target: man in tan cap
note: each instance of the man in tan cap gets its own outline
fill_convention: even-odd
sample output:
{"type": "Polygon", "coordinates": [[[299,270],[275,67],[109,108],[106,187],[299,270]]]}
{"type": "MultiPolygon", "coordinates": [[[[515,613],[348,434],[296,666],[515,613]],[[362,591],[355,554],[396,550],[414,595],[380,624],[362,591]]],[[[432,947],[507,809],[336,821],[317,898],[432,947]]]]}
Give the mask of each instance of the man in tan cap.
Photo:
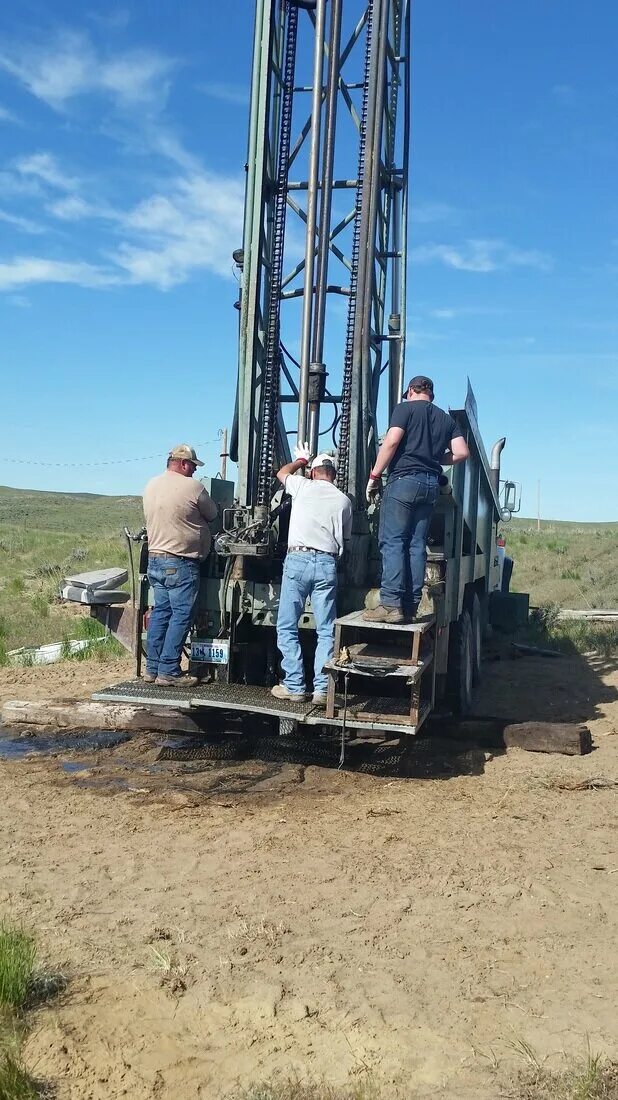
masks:
{"type": "Polygon", "coordinates": [[[217,516],[217,507],[201,483],[192,479],[196,469],[205,465],[188,444],[180,444],[170,451],[165,472],[151,479],[145,488],[143,501],[149,547],[148,578],[154,594],[154,606],[150,616],[147,635],[147,669],[144,679],[162,686],[196,686],[198,679],[181,672],[180,662],[184,643],[191,625],[199,588],[200,564],[208,555],[211,544],[211,534],[207,524],[217,516]]]}

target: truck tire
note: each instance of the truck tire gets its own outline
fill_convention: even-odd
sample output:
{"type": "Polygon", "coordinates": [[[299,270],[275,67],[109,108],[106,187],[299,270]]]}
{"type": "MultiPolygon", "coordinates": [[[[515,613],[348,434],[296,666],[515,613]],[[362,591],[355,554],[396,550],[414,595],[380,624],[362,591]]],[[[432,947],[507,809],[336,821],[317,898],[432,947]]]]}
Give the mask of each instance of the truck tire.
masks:
{"type": "Polygon", "coordinates": [[[476,591],[473,597],[471,608],[471,621],[473,652],[473,662],[472,666],[473,680],[474,686],[480,682],[482,675],[482,657],[483,627],[484,616],[480,597],[476,591]]]}
{"type": "Polygon", "coordinates": [[[449,643],[449,653],[447,687],[447,695],[449,703],[456,714],[465,715],[470,712],[472,704],[473,674],[473,638],[471,616],[467,609],[464,609],[458,621],[451,625],[449,643]]]}

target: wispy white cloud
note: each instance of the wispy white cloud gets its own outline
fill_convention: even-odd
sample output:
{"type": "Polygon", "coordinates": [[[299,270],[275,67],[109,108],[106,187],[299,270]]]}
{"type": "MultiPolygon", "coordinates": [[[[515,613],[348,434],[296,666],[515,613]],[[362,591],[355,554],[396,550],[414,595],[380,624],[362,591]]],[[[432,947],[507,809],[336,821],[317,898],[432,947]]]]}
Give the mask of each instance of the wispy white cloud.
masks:
{"type": "Polygon", "coordinates": [[[65,30],[60,32],[49,42],[34,44],[27,42],[6,46],[0,52],[0,67],[15,78],[36,97],[56,110],[63,110],[71,99],[93,93],[110,97],[120,106],[135,108],[159,104],[165,101],[168,91],[169,77],[175,65],[174,60],[154,50],[135,49],[107,55],[97,49],[88,35],[83,32],[65,30]]]}
{"type": "Polygon", "coordinates": [[[0,170],[0,195],[4,199],[20,200],[27,199],[40,199],[43,193],[40,181],[31,176],[28,177],[20,175],[17,171],[4,170],[0,170]]]}
{"type": "Polygon", "coordinates": [[[429,316],[434,319],[445,321],[457,320],[463,317],[483,315],[481,316],[504,314],[505,310],[492,307],[474,306],[464,306],[462,307],[442,307],[434,308],[429,310],[429,316]]]}
{"type": "Polygon", "coordinates": [[[122,222],[123,229],[139,240],[124,240],[111,258],[125,271],[132,282],[147,283],[164,291],[184,281],[195,271],[206,270],[228,277],[232,271],[231,251],[242,238],[243,188],[241,181],[203,172],[199,175],[176,181],[175,188],[167,195],[154,195],[140,203],[126,214],[122,222]]]}
{"type": "Polygon", "coordinates": [[[420,347],[429,344],[446,341],[447,337],[444,333],[433,332],[415,327],[413,327],[407,330],[406,339],[409,346],[420,347]]]}
{"type": "Polygon", "coordinates": [[[16,123],[19,121],[14,113],[7,108],[0,104],[0,122],[12,123],[16,123]]]}
{"type": "Polygon", "coordinates": [[[552,97],[560,104],[564,106],[574,106],[578,100],[578,94],[575,88],[569,84],[563,83],[552,86],[552,97]]]}
{"type": "Polygon", "coordinates": [[[99,216],[99,209],[76,194],[70,194],[47,204],[46,209],[52,216],[63,221],[74,222],[90,218],[99,216]]]}
{"type": "Polygon", "coordinates": [[[79,192],[79,180],[65,172],[57,160],[48,153],[40,153],[19,162],[18,171],[27,177],[34,177],[47,194],[45,209],[54,218],[67,223],[89,220],[102,222],[116,243],[111,247],[99,244],[99,260],[65,261],[37,256],[20,257],[0,264],[0,290],[8,291],[34,283],[70,283],[92,288],[106,288],[110,286],[145,284],[161,290],[167,290],[186,281],[196,273],[209,272],[228,277],[232,274],[231,250],[241,242],[244,194],[242,178],[224,176],[202,170],[176,177],[167,184],[126,210],[104,203],[92,203],[79,192]]]}
{"type": "Polygon", "coordinates": [[[124,30],[130,24],[131,16],[129,9],[118,8],[118,9],[106,13],[92,11],[88,13],[88,17],[91,22],[107,30],[124,30]]]}
{"type": "Polygon", "coordinates": [[[0,209],[0,221],[10,225],[23,232],[33,235],[37,235],[46,232],[45,228],[41,225],[28,218],[0,209]]]}
{"type": "Polygon", "coordinates": [[[412,249],[411,259],[417,263],[428,263],[437,262],[457,270],[479,273],[488,273],[520,267],[534,268],[543,271],[551,270],[552,263],[551,258],[541,251],[521,249],[499,239],[470,239],[458,246],[439,243],[427,243],[412,249]]]}
{"type": "Polygon", "coordinates": [[[117,274],[85,262],[69,262],[30,256],[14,257],[9,262],[0,262],[0,291],[11,291],[29,285],[40,283],[62,283],[94,288],[114,285],[120,281],[117,274]]]}
{"type": "Polygon", "coordinates": [[[412,203],[410,210],[412,223],[427,224],[435,222],[452,221],[459,217],[459,213],[456,208],[446,203],[437,201],[425,201],[427,202],[412,203]]]}
{"type": "MultiPolygon", "coordinates": [[[[0,50],[0,64],[35,95],[55,109],[62,110],[76,97],[90,93],[109,96],[115,108],[131,108],[107,113],[107,135],[120,143],[124,152],[158,168],[159,181],[138,201],[126,206],[107,200],[105,178],[81,178],[66,169],[51,151],[40,151],[18,160],[0,182],[9,191],[29,188],[50,218],[65,225],[65,236],[71,223],[99,222],[97,232],[76,236],[70,259],[40,256],[8,258],[0,266],[0,292],[38,283],[68,283],[94,288],[143,284],[165,291],[201,272],[232,276],[231,250],[241,243],[244,197],[244,179],[207,171],[170,128],[163,115],[168,83],[175,62],[159,53],[143,50],[103,55],[86,33],[64,32],[49,44],[0,50]]],[[[213,94],[239,94],[231,85],[212,86],[213,94]]]]}
{"type": "Polygon", "coordinates": [[[218,82],[204,82],[196,85],[196,90],[210,98],[231,104],[246,107],[249,101],[249,93],[247,88],[243,86],[233,84],[218,82]]]}
{"type": "Polygon", "coordinates": [[[25,177],[33,177],[55,189],[67,192],[74,192],[80,187],[80,180],[76,177],[70,176],[61,170],[57,160],[51,153],[41,152],[18,160],[15,164],[16,171],[25,177]]]}
{"type": "Polygon", "coordinates": [[[435,319],[440,320],[451,320],[455,319],[461,315],[461,311],[456,309],[448,308],[438,308],[430,311],[430,316],[435,319]]]}
{"type": "Polygon", "coordinates": [[[8,304],[14,307],[23,309],[31,307],[31,301],[25,295],[7,294],[4,300],[8,304]]]}

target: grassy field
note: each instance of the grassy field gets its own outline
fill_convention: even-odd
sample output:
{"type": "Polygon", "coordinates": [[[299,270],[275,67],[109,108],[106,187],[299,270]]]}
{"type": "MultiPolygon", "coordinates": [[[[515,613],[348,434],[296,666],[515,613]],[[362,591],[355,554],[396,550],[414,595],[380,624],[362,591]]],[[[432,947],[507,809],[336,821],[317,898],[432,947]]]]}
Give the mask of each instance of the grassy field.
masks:
{"type": "MultiPolygon", "coordinates": [[[[67,573],[108,566],[127,566],[127,553],[122,531],[125,524],[135,531],[144,524],[140,498],[27,491],[0,487],[0,650],[82,636],[78,609],[61,605],[56,599],[59,584],[67,573]]],[[[504,527],[508,552],[515,560],[512,590],[530,592],[532,606],[556,605],[572,608],[618,607],[618,523],[579,524],[543,521],[539,533],[533,520],[515,519],[504,527]]]]}
{"type": "Polygon", "coordinates": [[[541,521],[541,528],[538,532],[536,521],[524,519],[515,519],[502,529],[506,539],[507,551],[515,563],[511,587],[512,591],[529,592],[532,605],[555,604],[564,608],[618,608],[618,523],[581,524],[553,521],[541,521]]]}
{"type": "Polygon", "coordinates": [[[76,608],[64,606],[56,600],[59,585],[67,572],[81,572],[95,567],[127,566],[126,544],[122,532],[125,523],[134,531],[143,525],[141,499],[134,497],[109,497],[84,494],[70,494],[24,491],[0,487],[0,644],[4,650],[30,645],[62,640],[64,636],[82,637],[79,619],[76,623],[76,608]]]}

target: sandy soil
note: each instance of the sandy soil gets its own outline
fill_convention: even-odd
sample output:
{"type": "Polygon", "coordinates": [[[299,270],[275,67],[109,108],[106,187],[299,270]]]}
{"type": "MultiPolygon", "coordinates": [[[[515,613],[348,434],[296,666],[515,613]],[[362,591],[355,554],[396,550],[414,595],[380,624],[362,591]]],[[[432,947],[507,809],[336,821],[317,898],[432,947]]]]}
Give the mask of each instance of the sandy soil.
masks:
{"type": "Polygon", "coordinates": [[[129,656],[116,660],[100,663],[94,660],[82,661],[65,661],[52,665],[35,667],[0,667],[0,708],[8,699],[88,699],[97,689],[134,677],[134,659],[129,656]]]}
{"type": "MultiPolygon", "coordinates": [[[[33,926],[50,967],[64,971],[69,985],[57,1001],[35,1011],[25,1053],[29,1066],[56,1085],[58,1100],[215,1098],[289,1070],[339,1083],[368,1073],[388,1096],[490,1099],[515,1094],[508,1084],[525,1065],[522,1041],[551,1066],[587,1047],[618,1057],[616,1025],[618,903],[617,788],[569,789],[590,780],[618,780],[618,674],[598,661],[524,659],[490,663],[476,712],[528,718],[586,719],[593,733],[596,751],[582,759],[512,751],[487,760],[482,752],[456,755],[448,780],[386,778],[274,761],[159,763],[156,739],[144,737],[94,752],[64,738],[55,754],[0,761],[0,913],[33,926]]],[[[83,695],[129,671],[120,667],[82,665],[1,673],[0,698],[83,695]]]]}

